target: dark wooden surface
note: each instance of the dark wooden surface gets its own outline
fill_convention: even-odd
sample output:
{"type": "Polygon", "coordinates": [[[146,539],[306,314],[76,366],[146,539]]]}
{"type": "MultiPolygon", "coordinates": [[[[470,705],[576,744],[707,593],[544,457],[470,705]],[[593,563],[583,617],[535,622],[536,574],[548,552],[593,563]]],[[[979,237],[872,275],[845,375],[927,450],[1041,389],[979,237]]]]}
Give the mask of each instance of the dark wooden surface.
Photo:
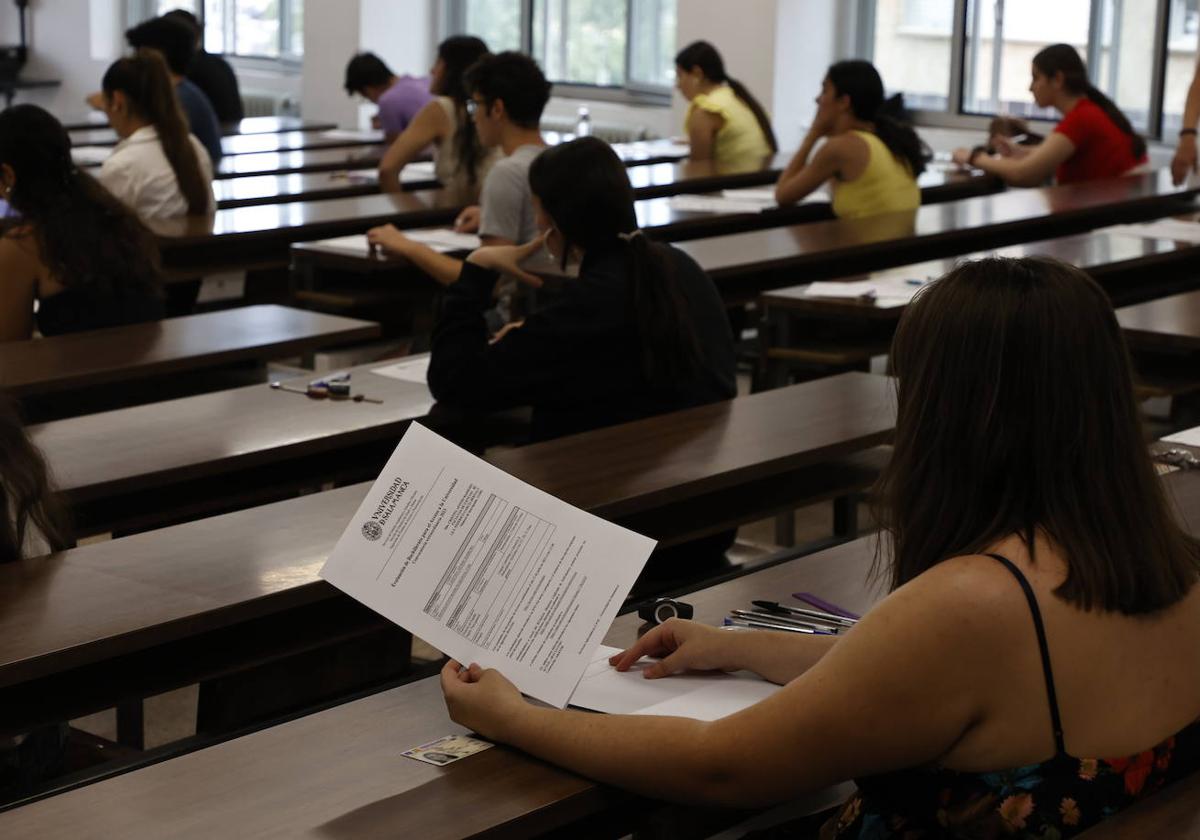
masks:
{"type": "Polygon", "coordinates": [[[264,360],[307,352],[335,344],[369,340],[380,335],[375,323],[275,305],[257,305],[148,323],[5,344],[0,347],[0,387],[17,396],[40,395],[222,365],[248,359],[264,360]]]}
{"type": "Polygon", "coordinates": [[[361,146],[359,147],[312,149],[283,152],[264,152],[229,156],[222,159],[216,168],[215,177],[219,179],[252,175],[263,175],[337,171],[377,167],[384,150],[379,146],[361,146]]]}
{"type": "Polygon", "coordinates": [[[1171,350],[1190,352],[1200,350],[1200,291],[1190,291],[1118,309],[1117,318],[1131,345],[1141,348],[1171,350]]]}
{"type": "Polygon", "coordinates": [[[749,297],[767,290],[794,284],[799,269],[810,279],[844,277],[854,273],[1020,242],[1066,235],[1109,224],[1160,217],[1184,211],[1191,203],[1195,189],[1173,187],[1166,171],[1066,186],[1014,190],[919,208],[915,213],[888,214],[861,220],[826,221],[709,238],[684,243],[680,247],[709,272],[727,297],[749,297]]]}
{"type": "MultiPolygon", "coordinates": [[[[344,135],[327,136],[327,131],[295,130],[264,133],[243,134],[239,133],[223,136],[221,140],[223,154],[227,156],[262,153],[336,148],[369,147],[380,147],[384,141],[382,131],[359,137],[344,135]]],[[[78,130],[71,133],[72,144],[76,146],[113,146],[120,140],[110,127],[90,130],[78,130]]]]}
{"type": "MultiPolygon", "coordinates": [[[[1162,282],[1175,276],[1164,277],[1163,272],[1184,269],[1195,258],[1190,243],[1113,234],[1100,230],[1087,233],[1014,245],[935,260],[928,260],[877,271],[838,277],[839,282],[868,282],[885,278],[908,277],[927,280],[942,276],[960,262],[987,256],[1019,257],[1046,256],[1069,263],[1088,272],[1105,287],[1118,303],[1155,294],[1163,288],[1162,282]]],[[[897,319],[906,307],[900,305],[881,306],[869,300],[842,298],[815,298],[805,295],[806,283],[765,292],[760,298],[770,309],[821,316],[882,319],[897,319]]],[[[1151,309],[1141,310],[1143,318],[1163,310],[1157,303],[1150,303],[1151,309]]],[[[1186,316],[1180,323],[1181,328],[1188,329],[1186,316]]],[[[1186,295],[1180,295],[1181,300],[1192,300],[1186,295]]],[[[1200,311],[1195,325],[1200,328],[1200,311]]]]}
{"type": "MultiPolygon", "coordinates": [[[[8,836],[76,834],[130,837],[280,836],[299,837],[523,837],[597,817],[621,802],[618,795],[588,781],[500,746],[441,769],[402,758],[401,751],[444,735],[465,731],[448,721],[436,677],[387,691],[192,754],[0,814],[0,834],[8,836]]],[[[762,596],[781,600],[796,588],[815,591],[847,608],[865,610],[876,597],[865,584],[872,542],[862,540],[688,596],[701,620],[718,621],[729,608],[762,596]]],[[[617,620],[605,641],[621,646],[633,640],[636,622],[628,616],[617,620]]]]}
{"type": "MultiPolygon", "coordinates": [[[[337,127],[335,123],[287,116],[263,116],[261,117],[249,117],[237,122],[224,124],[221,127],[223,136],[266,134],[273,134],[292,131],[327,131],[337,127]]],[[[81,134],[104,130],[111,131],[107,124],[107,120],[101,112],[93,111],[94,116],[84,115],[74,115],[64,119],[63,126],[70,132],[74,145],[85,145],[76,138],[81,134]]],[[[115,133],[112,133],[112,143],[116,142],[115,133]]]]}

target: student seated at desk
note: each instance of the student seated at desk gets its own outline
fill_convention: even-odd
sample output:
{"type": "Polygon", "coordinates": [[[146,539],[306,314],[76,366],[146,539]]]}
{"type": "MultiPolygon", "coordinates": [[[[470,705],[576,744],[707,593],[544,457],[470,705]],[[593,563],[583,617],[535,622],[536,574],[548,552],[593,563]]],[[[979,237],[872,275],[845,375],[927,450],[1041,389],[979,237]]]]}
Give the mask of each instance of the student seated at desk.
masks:
{"type": "Polygon", "coordinates": [[[378,106],[378,110],[373,119],[374,127],[384,130],[386,142],[391,142],[404,131],[417,115],[431,100],[430,79],[414,77],[409,75],[397,76],[375,53],[363,52],[352,57],[346,66],[344,86],[348,95],[359,95],[378,106]]]}
{"type": "MultiPolygon", "coordinates": [[[[469,207],[460,215],[456,229],[478,232],[485,245],[528,243],[537,233],[528,175],[531,164],[546,147],[539,128],[542,112],[548,100],[551,86],[534,60],[515,51],[481,57],[466,74],[465,85],[471,96],[470,110],[480,143],[486,148],[497,148],[504,154],[491,168],[484,182],[479,207],[469,207]]],[[[367,237],[371,243],[403,257],[443,285],[455,283],[462,269],[462,262],[409,239],[391,224],[370,230],[367,237]]]]}
{"type": "Polygon", "coordinates": [[[1000,154],[991,156],[984,147],[954,150],[954,160],[961,165],[972,165],[1015,186],[1039,186],[1053,176],[1060,185],[1127,174],[1148,162],[1145,140],[1135,132],[1129,120],[1109,98],[1089,82],[1086,67],[1073,46],[1057,43],[1043,49],[1033,57],[1030,90],[1038,107],[1053,107],[1065,115],[1048,138],[1034,146],[1023,146],[994,135],[990,141],[1000,154]]]}
{"type": "MultiPolygon", "coordinates": [[[[40,453],[30,441],[13,402],[5,394],[0,394],[0,513],[0,563],[15,562],[69,547],[70,541],[68,516],[61,507],[51,487],[45,463],[40,453]]],[[[0,804],[31,792],[38,783],[60,771],[64,754],[68,729],[65,725],[48,725],[17,736],[0,736],[0,804]]]]}
{"type": "Polygon", "coordinates": [[[760,165],[765,159],[779,150],[769,117],[763,107],[741,83],[727,76],[722,58],[714,46],[706,41],[697,41],[687,46],[676,55],[676,87],[689,102],[685,123],[692,160],[713,160],[720,164],[743,167],[760,165]]]}
{"type": "MultiPolygon", "coordinates": [[[[223,156],[220,125],[214,107],[202,90],[186,77],[196,50],[195,34],[191,28],[177,19],[160,17],[148,20],[126,31],[127,42],[134,50],[145,48],[156,50],[163,55],[190,130],[206,148],[213,166],[217,165],[223,156]]],[[[100,107],[92,97],[93,107],[100,107]]]]}
{"type": "Polygon", "coordinates": [[[891,354],[898,387],[894,454],[877,487],[885,536],[880,568],[892,591],[844,636],[728,631],[674,619],[648,632],[611,662],[622,671],[644,656],[664,657],[644,673],[654,679],[689,670],[751,670],[784,688],[741,712],[710,723],[676,717],[600,715],[532,706],[496,671],[447,663],[441,678],[451,718],[479,733],[601,781],[661,799],[759,808],[854,778],[859,792],[824,825],[821,838],[988,837],[1069,838],[1200,765],[1200,547],[1174,520],[1143,438],[1127,350],[1106,293],[1080,270],[1045,259],[991,260],[966,263],[918,294],[899,323],[891,354]],[[671,772],[663,772],[663,749],[669,750],[671,772]]]}
{"type": "MultiPolygon", "coordinates": [[[[444,40],[438,47],[437,58],[430,71],[430,90],[434,101],[426,103],[385,152],[379,167],[380,186],[385,193],[402,191],[401,172],[406,164],[415,160],[429,147],[433,146],[435,175],[443,186],[461,193],[473,203],[496,155],[481,145],[468,109],[470,98],[464,79],[467,69],[488,53],[487,45],[477,37],[455,36],[444,40]]],[[[351,82],[347,70],[347,86],[351,82]]]]}
{"type": "Polygon", "coordinates": [[[98,178],[110,192],[146,221],[213,212],[215,204],[212,189],[212,165],[204,147],[188,129],[165,64],[160,54],[153,50],[140,50],[132,56],[119,59],[108,68],[102,82],[104,109],[110,124],[121,140],[99,169],[98,178]]]}
{"type": "Polygon", "coordinates": [[[713,282],[690,258],[668,245],[653,243],[638,231],[632,190],[625,167],[610,146],[597,138],[583,138],[546,150],[533,162],[528,175],[539,227],[547,233],[524,245],[486,247],[471,253],[449,290],[433,334],[428,382],[435,399],[468,412],[488,412],[521,405],[533,406],[532,438],[542,440],[687,407],[731,398],[736,395],[734,347],[728,319],[713,282]],[[497,337],[491,338],[485,318],[499,274],[513,275],[537,287],[541,281],[520,267],[520,262],[544,247],[566,266],[568,259],[580,259],[578,276],[563,280],[563,290],[546,305],[497,337]]]}
{"type": "Polygon", "coordinates": [[[175,9],[162,16],[187,25],[195,37],[195,51],[186,73],[187,78],[203,92],[210,102],[219,122],[223,124],[234,124],[244,119],[244,110],[237,76],[229,63],[223,56],[207,52],[204,45],[204,29],[196,15],[184,9],[175,9]]]}
{"type": "Polygon", "coordinates": [[[0,238],[0,342],[31,338],[35,324],[44,336],[158,319],[162,316],[161,282],[155,239],[133,213],[88,174],[77,168],[71,159],[69,135],[52,115],[34,105],[17,105],[0,114],[0,198],[9,204],[18,218],[0,238]]]}
{"type": "Polygon", "coordinates": [[[930,153],[912,128],[902,120],[902,106],[897,98],[885,100],[883,82],[871,62],[850,59],[830,66],[816,102],[819,107],[803,143],[776,184],[776,200],[782,205],[797,202],[828,182],[831,188],[833,212],[840,218],[861,218],[884,213],[915,210],[920,204],[920,191],[915,179],[924,169],[930,153]],[[824,144],[813,154],[816,144],[824,138],[824,144]]]}

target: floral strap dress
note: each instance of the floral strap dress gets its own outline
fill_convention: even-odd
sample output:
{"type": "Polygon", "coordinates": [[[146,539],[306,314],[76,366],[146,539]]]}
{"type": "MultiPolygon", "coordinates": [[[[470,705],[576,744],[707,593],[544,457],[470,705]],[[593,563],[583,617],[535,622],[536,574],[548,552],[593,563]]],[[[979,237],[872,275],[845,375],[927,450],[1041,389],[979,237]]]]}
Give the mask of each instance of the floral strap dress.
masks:
{"type": "Polygon", "coordinates": [[[895,772],[858,780],[859,791],[821,828],[821,840],[871,840],[944,838],[1050,840],[1072,837],[1180,777],[1200,768],[1200,720],[1137,755],[1104,759],[1073,757],[1066,752],[1044,627],[1034,591],[1021,571],[1005,557],[991,554],[1017,578],[1029,604],[1038,638],[1057,754],[1045,762],[992,773],[965,773],[935,766],[895,772]]]}

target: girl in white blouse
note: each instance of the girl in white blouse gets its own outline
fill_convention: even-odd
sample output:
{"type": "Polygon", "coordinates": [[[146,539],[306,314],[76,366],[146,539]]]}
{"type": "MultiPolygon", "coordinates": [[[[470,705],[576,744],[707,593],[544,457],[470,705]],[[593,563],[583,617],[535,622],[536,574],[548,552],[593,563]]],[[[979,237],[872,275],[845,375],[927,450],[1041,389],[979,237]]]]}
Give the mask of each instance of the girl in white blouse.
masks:
{"type": "Polygon", "coordinates": [[[213,169],[209,155],[198,139],[189,132],[164,60],[156,51],[142,49],[132,56],[119,59],[108,68],[102,82],[105,111],[111,125],[121,139],[110,157],[102,164],[98,177],[105,187],[146,221],[188,215],[200,215],[212,212],[214,207],[212,188],[213,169]]]}

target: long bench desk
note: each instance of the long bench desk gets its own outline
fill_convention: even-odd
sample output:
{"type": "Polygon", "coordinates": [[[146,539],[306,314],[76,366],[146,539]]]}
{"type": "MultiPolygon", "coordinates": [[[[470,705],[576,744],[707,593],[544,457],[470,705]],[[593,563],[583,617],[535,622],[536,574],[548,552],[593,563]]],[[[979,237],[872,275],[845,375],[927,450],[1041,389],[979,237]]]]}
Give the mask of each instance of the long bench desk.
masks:
{"type": "Polygon", "coordinates": [[[257,305],[160,321],[4,344],[0,353],[0,388],[20,398],[54,398],[62,404],[77,399],[80,391],[102,387],[107,391],[120,386],[248,361],[263,361],[312,352],[320,348],[378,338],[379,324],[275,305],[257,305]]]}
{"type": "MultiPolygon", "coordinates": [[[[283,630],[308,621],[327,633],[334,616],[355,614],[348,601],[315,575],[368,488],[364,483],[110,541],[0,567],[0,600],[12,606],[0,616],[0,734],[60,716],[73,716],[201,678],[251,655],[261,658],[281,638],[311,639],[311,634],[283,630]],[[242,650],[229,639],[255,622],[257,642],[242,650]]],[[[860,490],[872,481],[880,462],[872,448],[886,440],[892,428],[891,384],[883,377],[850,374],[504,452],[491,460],[501,468],[580,507],[671,543],[728,528],[801,504],[860,490]]],[[[114,444],[99,436],[94,445],[108,449],[114,444]]],[[[181,425],[181,435],[203,430],[181,425]]],[[[160,486],[175,479],[159,475],[160,486]]]]}
{"type": "MultiPolygon", "coordinates": [[[[419,836],[434,838],[522,838],[557,829],[605,826],[615,836],[635,830],[656,805],[612,790],[501,746],[441,768],[403,760],[401,751],[447,734],[465,732],[447,717],[436,676],[385,691],[221,744],[0,814],[0,834],[17,837],[92,834],[96,836],[205,838],[216,835],[302,838],[419,836]]],[[[866,538],[687,595],[699,621],[717,624],[732,606],[763,598],[777,600],[798,589],[814,592],[853,611],[865,612],[883,593],[868,580],[876,542],[866,538]]],[[[1194,837],[1200,824],[1196,795],[1200,779],[1190,779],[1151,798],[1084,835],[1097,840],[1151,837],[1173,840],[1194,837]]],[[[1174,473],[1163,480],[1190,513],[1194,532],[1200,495],[1194,476],[1174,473]]],[[[626,646],[635,638],[637,619],[627,614],[616,619],[604,641],[611,646],[626,646]]],[[[809,800],[814,810],[831,802],[840,792],[830,790],[809,800]]]]}
{"type": "MultiPolygon", "coordinates": [[[[334,148],[349,148],[361,146],[381,146],[385,140],[382,131],[364,132],[332,130],[301,130],[246,134],[240,133],[223,136],[221,140],[222,151],[225,156],[334,148]]],[[[111,128],[101,128],[88,131],[73,131],[71,136],[72,146],[114,146],[120,140],[111,128]]]]}
{"type": "MultiPolygon", "coordinates": [[[[221,124],[222,136],[265,134],[273,134],[294,131],[327,131],[337,128],[336,123],[288,116],[263,116],[259,117],[248,117],[236,122],[221,124]]],[[[84,145],[76,139],[80,134],[106,130],[111,132],[106,115],[99,111],[93,111],[88,114],[70,116],[63,121],[64,128],[70,133],[76,145],[84,145]]],[[[112,137],[115,144],[115,132],[112,137]]]]}
{"type": "Polygon", "coordinates": [[[817,222],[685,242],[679,246],[709,272],[727,299],[747,300],[766,290],[794,285],[799,278],[814,280],[851,274],[1026,241],[1061,236],[1111,224],[1156,218],[1190,210],[1197,187],[1173,187],[1168,171],[1063,186],[1016,190],[919,208],[916,213],[888,214],[866,219],[817,222]]]}

